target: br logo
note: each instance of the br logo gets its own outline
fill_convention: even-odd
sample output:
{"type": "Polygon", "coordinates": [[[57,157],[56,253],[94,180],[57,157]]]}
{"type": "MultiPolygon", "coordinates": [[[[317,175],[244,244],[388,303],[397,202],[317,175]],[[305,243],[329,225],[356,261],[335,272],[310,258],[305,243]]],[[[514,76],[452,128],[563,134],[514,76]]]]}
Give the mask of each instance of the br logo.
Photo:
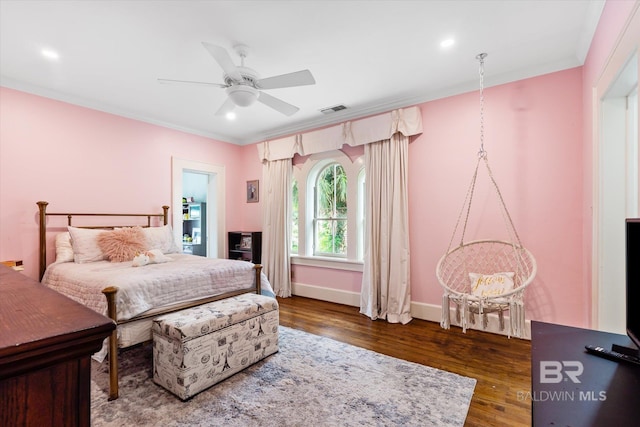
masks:
{"type": "Polygon", "coordinates": [[[583,364],[579,361],[540,361],[540,383],[560,383],[567,378],[574,383],[581,383],[578,377],[583,373],[584,369],[583,364]]]}

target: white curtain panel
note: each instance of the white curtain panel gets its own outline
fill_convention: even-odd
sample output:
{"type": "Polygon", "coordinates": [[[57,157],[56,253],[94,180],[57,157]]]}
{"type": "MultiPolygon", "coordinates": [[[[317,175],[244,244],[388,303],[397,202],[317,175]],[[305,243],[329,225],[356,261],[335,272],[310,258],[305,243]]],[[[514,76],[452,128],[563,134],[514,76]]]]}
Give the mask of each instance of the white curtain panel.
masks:
{"type": "Polygon", "coordinates": [[[284,160],[266,161],[263,165],[263,201],[264,205],[263,220],[262,262],[264,270],[273,288],[275,294],[280,297],[291,297],[291,281],[289,251],[290,245],[290,229],[291,201],[290,196],[292,173],[292,159],[282,159],[284,160]]]}
{"type": "Polygon", "coordinates": [[[396,132],[390,139],[365,145],[365,165],[366,181],[365,204],[365,249],[361,296],[360,312],[374,320],[385,319],[389,322],[407,324],[412,318],[410,312],[410,268],[408,206],[408,137],[396,132]]]}

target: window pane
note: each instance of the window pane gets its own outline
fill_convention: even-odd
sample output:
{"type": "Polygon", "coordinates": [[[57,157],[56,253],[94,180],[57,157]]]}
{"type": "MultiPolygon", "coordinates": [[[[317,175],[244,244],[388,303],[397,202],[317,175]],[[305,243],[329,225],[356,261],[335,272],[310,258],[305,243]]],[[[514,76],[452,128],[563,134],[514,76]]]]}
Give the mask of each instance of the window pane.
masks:
{"type": "Polygon", "coordinates": [[[347,242],[346,233],[347,203],[347,178],[343,167],[336,163],[325,167],[320,173],[316,182],[315,237],[315,254],[345,255],[347,242]]]}
{"type": "Polygon", "coordinates": [[[335,207],[334,216],[340,218],[346,218],[347,214],[347,179],[346,174],[343,168],[339,165],[335,165],[334,175],[335,191],[335,207]]]}
{"type": "Polygon", "coordinates": [[[316,220],[316,255],[346,255],[347,235],[347,227],[346,220],[335,220],[330,219],[326,220],[316,220]]]}
{"type": "Polygon", "coordinates": [[[335,253],[337,254],[346,255],[347,249],[347,223],[346,219],[344,220],[338,220],[334,221],[335,223],[335,235],[334,239],[335,247],[335,253]]]}
{"type": "Polygon", "coordinates": [[[321,218],[328,218],[332,217],[333,205],[332,206],[333,198],[333,184],[334,180],[333,175],[333,169],[330,165],[320,173],[317,183],[317,206],[316,217],[321,218]]]}
{"type": "Polygon", "coordinates": [[[323,169],[319,175],[316,187],[317,191],[316,218],[346,218],[347,206],[347,180],[345,170],[338,164],[332,164],[323,169]]]}

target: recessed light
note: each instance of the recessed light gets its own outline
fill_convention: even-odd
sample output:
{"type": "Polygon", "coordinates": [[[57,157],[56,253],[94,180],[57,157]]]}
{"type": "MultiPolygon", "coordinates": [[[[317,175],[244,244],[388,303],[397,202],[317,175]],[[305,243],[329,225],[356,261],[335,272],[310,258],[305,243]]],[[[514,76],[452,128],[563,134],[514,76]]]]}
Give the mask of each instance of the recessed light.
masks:
{"type": "Polygon", "coordinates": [[[56,52],[52,50],[48,49],[43,49],[42,48],[41,53],[44,57],[52,60],[56,60],[59,59],[59,54],[56,52]]]}
{"type": "Polygon", "coordinates": [[[440,44],[441,48],[448,48],[454,45],[455,44],[455,40],[451,38],[443,40],[440,44]]]}
{"type": "Polygon", "coordinates": [[[231,111],[233,112],[230,112],[226,113],[225,118],[226,116],[227,120],[235,120],[236,116],[235,112],[231,111]]]}

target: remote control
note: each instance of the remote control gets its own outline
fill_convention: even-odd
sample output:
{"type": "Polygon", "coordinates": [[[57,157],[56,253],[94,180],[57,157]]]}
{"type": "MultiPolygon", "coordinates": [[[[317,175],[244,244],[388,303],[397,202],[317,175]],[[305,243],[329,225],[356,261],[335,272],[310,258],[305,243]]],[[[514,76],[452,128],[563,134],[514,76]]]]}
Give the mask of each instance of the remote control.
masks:
{"type": "Polygon", "coordinates": [[[640,366],[640,359],[636,357],[631,356],[611,350],[598,346],[590,345],[586,345],[585,348],[587,352],[597,356],[605,358],[616,361],[623,361],[635,364],[640,366]]]}

